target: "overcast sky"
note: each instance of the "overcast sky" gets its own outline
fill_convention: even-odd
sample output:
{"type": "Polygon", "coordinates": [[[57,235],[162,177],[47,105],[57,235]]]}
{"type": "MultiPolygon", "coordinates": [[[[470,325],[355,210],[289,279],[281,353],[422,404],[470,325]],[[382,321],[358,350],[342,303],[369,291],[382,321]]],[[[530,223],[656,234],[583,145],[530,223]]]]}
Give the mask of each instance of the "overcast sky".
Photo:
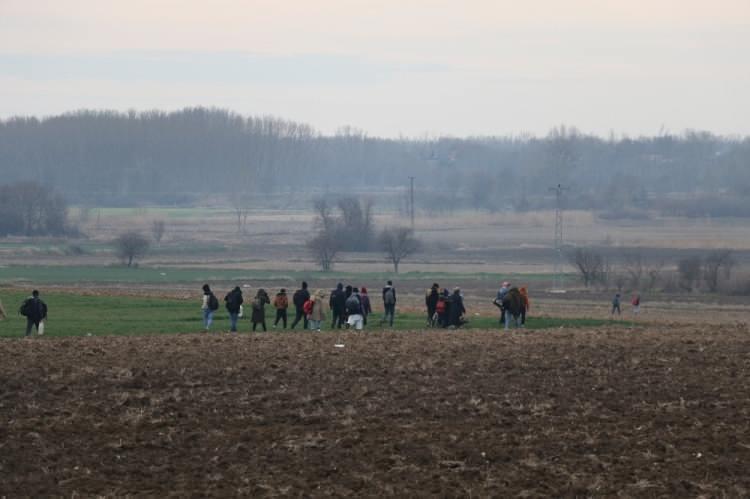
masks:
{"type": "Polygon", "coordinates": [[[663,128],[674,133],[690,128],[725,134],[750,135],[750,0],[452,0],[195,0],[0,0],[0,117],[54,114],[83,108],[127,110],[178,109],[187,106],[218,106],[249,115],[269,114],[308,123],[328,134],[347,124],[381,136],[546,134],[551,127],[562,123],[598,134],[654,135],[663,128]]]}

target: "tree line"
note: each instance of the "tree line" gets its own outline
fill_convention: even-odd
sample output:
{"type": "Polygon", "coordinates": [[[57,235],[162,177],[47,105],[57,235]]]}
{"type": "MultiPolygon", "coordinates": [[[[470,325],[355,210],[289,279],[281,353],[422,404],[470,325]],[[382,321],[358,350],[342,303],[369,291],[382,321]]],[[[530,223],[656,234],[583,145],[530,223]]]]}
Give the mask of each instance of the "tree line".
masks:
{"type": "MultiPolygon", "coordinates": [[[[572,187],[568,207],[594,208],[619,213],[632,209],[650,208],[690,216],[750,213],[742,198],[750,193],[750,138],[723,137],[704,132],[663,133],[650,137],[596,137],[565,126],[556,127],[546,137],[521,136],[453,138],[387,139],[373,137],[352,128],[344,128],[334,135],[323,135],[310,126],[274,117],[247,117],[222,109],[192,108],[174,112],[141,112],[81,111],[41,119],[16,117],[0,121],[0,173],[5,183],[35,181],[59,191],[73,203],[133,205],[142,202],[166,204],[189,204],[202,197],[219,194],[231,199],[238,212],[238,225],[242,226],[244,206],[269,193],[306,193],[349,192],[353,189],[385,192],[403,187],[408,176],[416,176],[419,208],[430,212],[467,208],[493,210],[543,208],[552,203],[546,188],[559,183],[572,187]],[[678,193],[700,196],[703,202],[697,205],[678,193]]],[[[306,208],[309,198],[299,203],[306,208]]]]}

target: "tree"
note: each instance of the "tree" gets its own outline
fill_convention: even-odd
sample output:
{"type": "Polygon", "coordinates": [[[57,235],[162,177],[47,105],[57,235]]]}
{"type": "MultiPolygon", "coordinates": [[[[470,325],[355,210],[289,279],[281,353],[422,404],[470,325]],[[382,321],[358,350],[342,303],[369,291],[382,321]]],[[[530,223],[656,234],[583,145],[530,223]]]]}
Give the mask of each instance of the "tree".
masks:
{"type": "Polygon", "coordinates": [[[230,202],[237,220],[237,232],[241,233],[245,230],[247,218],[250,210],[250,197],[246,194],[239,192],[235,192],[230,197],[230,202]]]}
{"type": "Polygon", "coordinates": [[[366,199],[360,199],[353,197],[344,197],[338,201],[338,206],[341,213],[340,221],[342,233],[345,237],[342,238],[342,243],[343,249],[351,251],[367,251],[371,249],[371,244],[373,237],[373,221],[372,212],[373,204],[372,200],[366,199]]]}
{"type": "Polygon", "coordinates": [[[148,239],[138,232],[134,231],[130,231],[122,234],[116,238],[113,242],[117,252],[118,257],[130,267],[132,266],[133,262],[147,253],[150,245],[148,239]]]}
{"type": "Polygon", "coordinates": [[[692,291],[696,286],[701,274],[701,270],[702,262],[700,257],[694,256],[696,257],[688,257],[680,260],[677,267],[679,278],[679,283],[680,287],[687,291],[692,291]]]}
{"type": "Polygon", "coordinates": [[[158,247],[164,235],[166,228],[165,222],[162,220],[154,220],[152,226],[152,234],[153,238],[157,244],[158,247]]]}
{"type": "Polygon", "coordinates": [[[703,274],[704,280],[710,292],[715,292],[718,290],[719,278],[723,274],[725,279],[729,279],[731,275],[731,270],[735,263],[732,257],[732,251],[728,249],[720,249],[711,252],[705,259],[703,263],[703,274]]]}
{"type": "Polygon", "coordinates": [[[604,271],[605,263],[603,256],[592,249],[578,248],[568,257],[570,262],[578,271],[581,276],[584,286],[586,287],[598,280],[604,271]]]}
{"type": "Polygon", "coordinates": [[[628,276],[633,289],[640,289],[642,279],[646,270],[646,263],[643,254],[640,250],[632,250],[625,254],[623,266],[628,276]]]}
{"type": "Polygon", "coordinates": [[[68,208],[65,199],[60,195],[36,182],[20,182],[0,187],[0,234],[15,234],[28,236],[43,235],[59,235],[66,233],[67,216],[68,208]]]}
{"type": "Polygon", "coordinates": [[[312,239],[307,242],[307,246],[320,265],[322,270],[326,272],[332,270],[335,258],[340,248],[340,243],[335,230],[327,230],[323,229],[312,239]]]}
{"type": "Polygon", "coordinates": [[[413,229],[404,227],[397,228],[387,228],[382,231],[379,237],[379,241],[381,248],[388,259],[394,264],[394,272],[398,274],[398,268],[401,260],[419,251],[421,247],[421,242],[415,237],[413,229]]]}

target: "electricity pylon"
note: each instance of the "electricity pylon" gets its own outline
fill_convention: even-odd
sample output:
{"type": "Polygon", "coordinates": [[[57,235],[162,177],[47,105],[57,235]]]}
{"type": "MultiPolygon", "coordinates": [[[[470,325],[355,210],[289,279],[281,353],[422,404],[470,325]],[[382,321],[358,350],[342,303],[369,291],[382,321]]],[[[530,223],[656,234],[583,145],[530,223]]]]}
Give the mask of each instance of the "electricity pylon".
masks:
{"type": "Polygon", "coordinates": [[[564,288],[563,257],[563,215],[562,198],[563,192],[570,189],[559,184],[555,187],[549,188],[549,191],[555,192],[556,196],[555,228],[554,239],[554,245],[555,255],[553,275],[553,281],[552,292],[565,292],[564,288]]]}

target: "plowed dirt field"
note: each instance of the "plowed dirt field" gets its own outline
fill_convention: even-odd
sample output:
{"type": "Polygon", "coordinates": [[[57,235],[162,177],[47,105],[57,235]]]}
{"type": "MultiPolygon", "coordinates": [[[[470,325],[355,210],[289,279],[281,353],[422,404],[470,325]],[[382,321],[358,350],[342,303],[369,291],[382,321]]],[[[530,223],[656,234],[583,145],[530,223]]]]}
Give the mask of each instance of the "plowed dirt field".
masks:
{"type": "Polygon", "coordinates": [[[409,332],[366,334],[229,334],[138,337],[91,337],[0,341],[0,496],[236,496],[456,496],[465,497],[618,496],[748,496],[750,490],[750,333],[746,325],[709,327],[491,332],[409,332]]]}

